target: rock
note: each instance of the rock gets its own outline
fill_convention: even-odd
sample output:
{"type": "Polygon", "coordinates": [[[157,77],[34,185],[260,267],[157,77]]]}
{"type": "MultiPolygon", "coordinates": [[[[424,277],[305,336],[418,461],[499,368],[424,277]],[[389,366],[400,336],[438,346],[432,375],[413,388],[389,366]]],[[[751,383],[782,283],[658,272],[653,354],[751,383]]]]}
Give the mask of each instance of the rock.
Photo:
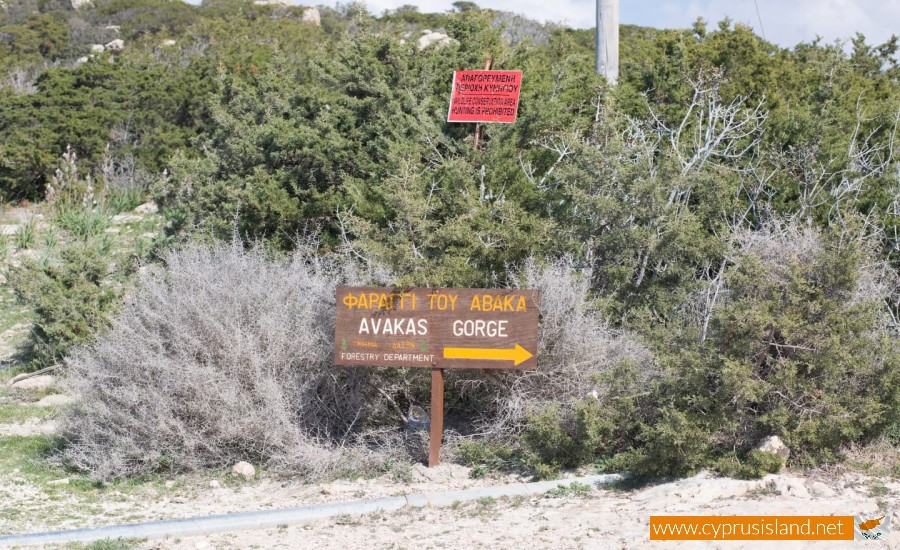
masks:
{"type": "Polygon", "coordinates": [[[135,213],[143,214],[158,213],[158,206],[153,202],[148,202],[143,204],[142,204],[134,209],[135,213]]]}
{"type": "Polygon", "coordinates": [[[0,226],[0,234],[9,236],[14,235],[19,232],[19,225],[15,224],[4,224],[0,226]]]}
{"type": "Polygon", "coordinates": [[[321,26],[321,18],[320,13],[318,9],[314,7],[309,7],[304,10],[301,20],[304,23],[310,24],[316,26],[321,26]]]}
{"type": "Polygon", "coordinates": [[[433,32],[427,29],[422,31],[423,33],[417,42],[418,48],[421,50],[432,45],[439,48],[450,44],[456,42],[456,41],[445,34],[437,32],[433,32]]]}
{"type": "Polygon", "coordinates": [[[68,485],[70,481],[69,478],[61,478],[63,479],[52,480],[47,482],[47,485],[68,485]]]}
{"type": "Polygon", "coordinates": [[[161,46],[164,47],[168,47],[173,46],[177,44],[177,41],[173,39],[167,39],[162,41],[161,46]]]}
{"type": "Polygon", "coordinates": [[[74,398],[68,395],[62,394],[51,394],[34,403],[34,406],[43,407],[52,407],[68,405],[75,402],[74,398]]]}
{"type": "Polygon", "coordinates": [[[782,475],[769,474],[762,479],[764,486],[774,490],[784,496],[789,496],[804,499],[810,499],[809,493],[804,485],[802,480],[788,476],[782,475]]]}
{"type": "Polygon", "coordinates": [[[166,489],[170,489],[174,487],[175,485],[175,481],[173,480],[166,480],[164,484],[164,486],[166,489]]]}
{"type": "Polygon", "coordinates": [[[104,46],[101,44],[93,44],[90,49],[91,53],[103,53],[105,50],[104,46]]]}
{"type": "Polygon", "coordinates": [[[71,5],[73,9],[77,10],[83,8],[88,8],[93,6],[91,0],[71,0],[71,5]]]}
{"type": "Polygon", "coordinates": [[[75,65],[77,66],[81,65],[85,63],[90,59],[86,56],[82,56],[75,61],[75,65]]]}
{"type": "Polygon", "coordinates": [[[233,475],[242,477],[247,480],[250,480],[254,478],[256,473],[254,466],[247,462],[243,461],[233,464],[232,471],[233,475]]]}
{"type": "Polygon", "coordinates": [[[217,480],[213,480],[209,482],[209,487],[212,488],[220,488],[221,485],[219,481],[217,480]]]}
{"type": "Polygon", "coordinates": [[[115,39],[105,45],[105,50],[116,52],[120,52],[124,49],[125,45],[124,41],[121,39],[115,39]]]}
{"type": "Polygon", "coordinates": [[[115,224],[129,223],[132,222],[138,222],[142,220],[141,216],[129,214],[118,214],[111,217],[111,222],[115,224]]]}
{"type": "MultiPolygon", "coordinates": [[[[8,383],[9,386],[11,386],[17,382],[30,376],[30,373],[20,373],[12,378],[8,383]]],[[[5,332],[4,335],[6,334],[5,332]]]]}
{"type": "Polygon", "coordinates": [[[778,456],[784,461],[786,462],[790,455],[790,450],[779,437],[774,435],[766,438],[761,441],[756,448],[756,450],[766,453],[778,456]]]}
{"type": "Polygon", "coordinates": [[[809,490],[813,496],[824,498],[833,498],[838,494],[833,489],[824,483],[820,482],[814,482],[809,485],[809,490]]]}
{"type": "Polygon", "coordinates": [[[10,384],[10,386],[17,389],[34,391],[46,389],[52,387],[57,381],[56,377],[51,375],[40,375],[20,380],[10,384]]]}
{"type": "Polygon", "coordinates": [[[117,33],[120,31],[121,27],[117,25],[109,25],[105,27],[105,30],[109,30],[117,33]]]}
{"type": "Polygon", "coordinates": [[[415,405],[411,405],[408,412],[407,421],[409,428],[415,430],[424,430],[426,431],[430,429],[430,418],[427,412],[422,407],[415,405]]]}

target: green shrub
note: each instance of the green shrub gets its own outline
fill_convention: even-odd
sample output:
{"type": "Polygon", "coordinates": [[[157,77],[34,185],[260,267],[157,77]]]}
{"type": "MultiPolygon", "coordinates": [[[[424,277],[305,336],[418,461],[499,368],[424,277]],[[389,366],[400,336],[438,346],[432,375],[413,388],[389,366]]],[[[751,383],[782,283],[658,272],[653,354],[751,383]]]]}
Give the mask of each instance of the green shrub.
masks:
{"type": "Polygon", "coordinates": [[[612,436],[615,426],[598,401],[592,398],[588,398],[576,404],[573,410],[568,414],[563,414],[557,406],[551,405],[530,417],[524,435],[525,446],[534,456],[533,466],[540,477],[548,477],[563,467],[576,467],[589,462],[612,436]]]}
{"type": "Polygon", "coordinates": [[[792,462],[803,466],[834,460],[842,446],[880,436],[895,422],[900,408],[900,350],[885,318],[884,301],[894,287],[892,271],[881,263],[853,236],[852,228],[835,228],[827,232],[787,224],[738,235],[739,250],[724,277],[727,302],[713,310],[708,339],[702,345],[671,345],[660,352],[668,366],[666,378],[653,390],[652,401],[660,405],[659,413],[639,432],[639,469],[654,474],[684,474],[712,465],[728,475],[755,476],[774,468],[770,460],[751,452],[761,439],[772,434],[781,437],[792,451],[792,462]]]}
{"type": "Polygon", "coordinates": [[[722,475],[734,478],[743,479],[756,479],[764,476],[770,473],[778,473],[781,469],[784,463],[782,459],[778,456],[770,453],[765,453],[758,450],[753,450],[742,460],[735,455],[725,456],[717,460],[713,464],[713,469],[722,475]]]}
{"type": "Polygon", "coordinates": [[[454,449],[461,462],[468,466],[473,466],[481,464],[501,464],[510,460],[513,456],[514,452],[511,447],[504,445],[496,445],[481,441],[465,440],[459,443],[454,449]]]}
{"type": "Polygon", "coordinates": [[[707,363],[710,394],[728,432],[729,443],[746,450],[767,435],[779,435],[800,459],[828,458],[844,444],[877,435],[890,425],[900,411],[900,349],[896,340],[882,329],[883,291],[869,266],[879,265],[863,248],[836,230],[826,233],[790,230],[774,236],[759,234],[744,246],[746,250],[726,279],[732,298],[714,317],[716,362],[707,363]]]}
{"type": "Polygon", "coordinates": [[[900,419],[898,419],[886,430],[886,434],[890,442],[894,445],[900,447],[900,419]]]}
{"type": "Polygon", "coordinates": [[[481,478],[492,472],[513,470],[521,466],[522,460],[521,454],[514,446],[500,443],[491,443],[486,441],[472,440],[467,439],[460,442],[451,449],[459,461],[472,468],[471,477],[476,478],[481,478]]]}
{"type": "Polygon", "coordinates": [[[95,247],[85,244],[74,244],[60,250],[60,264],[28,261],[10,270],[9,281],[19,300],[33,309],[37,317],[32,333],[32,347],[35,357],[40,363],[49,364],[58,361],[71,346],[87,341],[99,330],[107,325],[107,316],[117,303],[118,292],[102,283],[109,268],[109,259],[95,247]]]}
{"type": "Polygon", "coordinates": [[[633,470],[638,474],[649,475],[688,475],[693,473],[707,462],[710,448],[710,435],[703,423],[684,412],[669,406],[662,409],[653,423],[642,427],[638,438],[642,445],[635,456],[636,460],[633,470]]]}

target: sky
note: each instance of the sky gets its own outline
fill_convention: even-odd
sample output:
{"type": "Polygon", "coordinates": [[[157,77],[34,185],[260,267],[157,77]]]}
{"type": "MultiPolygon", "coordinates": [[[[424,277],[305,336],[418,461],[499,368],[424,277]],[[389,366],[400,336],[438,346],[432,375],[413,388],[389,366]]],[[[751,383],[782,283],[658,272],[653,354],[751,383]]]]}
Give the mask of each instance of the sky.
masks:
{"type": "MultiPolygon", "coordinates": [[[[852,38],[858,30],[865,35],[869,44],[880,44],[889,39],[892,33],[900,35],[900,0],[755,0],[621,0],[620,5],[620,22],[658,28],[689,28],[698,17],[705,19],[711,28],[726,16],[737,22],[747,24],[768,40],[784,47],[791,47],[800,42],[808,42],[820,36],[827,42],[852,38]]],[[[596,0],[474,0],[479,7],[516,12],[535,20],[562,23],[574,28],[594,28],[596,0]]],[[[385,9],[392,9],[404,4],[417,5],[420,12],[442,12],[451,10],[453,0],[365,0],[371,12],[380,15],[385,9]]],[[[318,1],[326,5],[335,5],[334,1],[318,1]]],[[[297,4],[306,4],[307,0],[299,0],[297,4]]]]}

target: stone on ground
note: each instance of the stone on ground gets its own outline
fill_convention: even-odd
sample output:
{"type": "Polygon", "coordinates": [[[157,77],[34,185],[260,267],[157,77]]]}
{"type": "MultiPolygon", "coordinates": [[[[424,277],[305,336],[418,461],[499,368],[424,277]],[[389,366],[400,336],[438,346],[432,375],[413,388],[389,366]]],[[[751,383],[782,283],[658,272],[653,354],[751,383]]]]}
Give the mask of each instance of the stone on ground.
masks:
{"type": "Polygon", "coordinates": [[[33,377],[11,381],[10,386],[17,389],[24,390],[34,391],[47,389],[54,386],[57,380],[55,376],[49,375],[40,375],[33,377]]]}
{"type": "Polygon", "coordinates": [[[254,466],[247,462],[243,461],[233,464],[232,471],[233,475],[242,477],[247,480],[250,480],[254,478],[256,472],[254,466]]]}
{"type": "Polygon", "coordinates": [[[778,456],[784,461],[787,461],[790,455],[790,450],[778,436],[773,435],[762,440],[755,449],[761,452],[778,456]]]}
{"type": "Polygon", "coordinates": [[[34,403],[34,406],[41,407],[55,407],[68,405],[75,402],[74,398],[68,395],[62,394],[51,394],[34,403]]]}

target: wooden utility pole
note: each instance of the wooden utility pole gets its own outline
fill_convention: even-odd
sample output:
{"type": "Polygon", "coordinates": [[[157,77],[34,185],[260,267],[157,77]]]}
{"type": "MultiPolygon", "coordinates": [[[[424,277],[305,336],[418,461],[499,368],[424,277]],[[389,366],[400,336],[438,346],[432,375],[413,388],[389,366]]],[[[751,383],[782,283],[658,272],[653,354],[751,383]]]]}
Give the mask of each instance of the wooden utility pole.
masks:
{"type": "Polygon", "coordinates": [[[615,85],[618,79],[619,63],[619,0],[597,0],[596,26],[595,37],[595,69],[597,74],[603,74],[610,85],[615,85]]]}

